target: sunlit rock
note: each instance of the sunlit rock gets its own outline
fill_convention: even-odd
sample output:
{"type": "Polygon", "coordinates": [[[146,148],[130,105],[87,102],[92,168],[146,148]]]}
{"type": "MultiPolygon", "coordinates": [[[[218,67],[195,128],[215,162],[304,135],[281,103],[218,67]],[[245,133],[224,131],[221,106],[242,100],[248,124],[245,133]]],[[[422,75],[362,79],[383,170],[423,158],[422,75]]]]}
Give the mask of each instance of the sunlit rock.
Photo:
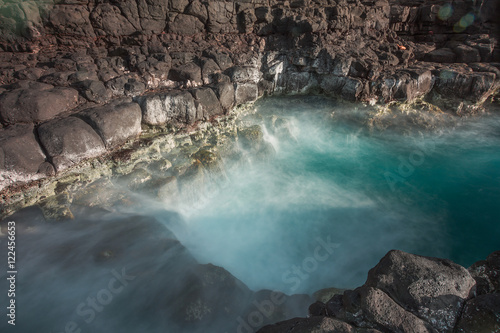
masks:
{"type": "Polygon", "coordinates": [[[119,100],[102,107],[85,110],[79,114],[82,118],[92,126],[101,137],[107,149],[114,148],[124,143],[129,139],[139,136],[141,132],[141,122],[142,116],[140,106],[136,103],[132,103],[130,99],[121,101],[119,100]]]}
{"type": "Polygon", "coordinates": [[[13,182],[20,181],[27,178],[38,178],[47,174],[47,169],[41,168],[45,160],[45,155],[37,143],[33,131],[34,129],[32,125],[16,125],[8,128],[0,129],[0,189],[7,186],[13,182]],[[37,176],[37,172],[42,174],[37,176]]]}
{"type": "Polygon", "coordinates": [[[49,159],[55,167],[58,172],[73,166],[78,163],[87,159],[98,156],[105,152],[105,147],[102,140],[92,127],[79,118],[73,117],[69,117],[61,119],[52,120],[41,125],[38,129],[39,138],[41,143],[48,155],[49,159]]]}
{"type": "Polygon", "coordinates": [[[187,91],[172,91],[166,94],[160,95],[145,96],[138,98],[138,101],[141,106],[143,117],[143,123],[151,125],[163,125],[170,121],[177,122],[183,124],[188,124],[193,123],[196,119],[196,108],[193,96],[187,91]]]}

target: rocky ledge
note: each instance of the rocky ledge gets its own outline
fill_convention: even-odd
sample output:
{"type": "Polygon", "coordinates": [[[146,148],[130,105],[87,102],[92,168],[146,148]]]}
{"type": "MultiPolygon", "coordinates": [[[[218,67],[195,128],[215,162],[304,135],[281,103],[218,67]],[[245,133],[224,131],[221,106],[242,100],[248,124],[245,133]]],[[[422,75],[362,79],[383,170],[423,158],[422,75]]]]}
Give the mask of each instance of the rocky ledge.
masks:
{"type": "Polygon", "coordinates": [[[392,1],[311,0],[293,1],[263,0],[241,1],[158,0],[144,1],[0,1],[0,188],[3,208],[14,200],[22,207],[31,201],[26,194],[42,180],[60,175],[86,161],[105,156],[137,138],[145,129],[173,127],[189,129],[226,113],[235,106],[252,102],[266,94],[325,94],[348,100],[383,106],[393,103],[423,102],[459,116],[477,113],[488,99],[493,101],[499,86],[500,53],[497,44],[498,28],[497,1],[392,1]]]}

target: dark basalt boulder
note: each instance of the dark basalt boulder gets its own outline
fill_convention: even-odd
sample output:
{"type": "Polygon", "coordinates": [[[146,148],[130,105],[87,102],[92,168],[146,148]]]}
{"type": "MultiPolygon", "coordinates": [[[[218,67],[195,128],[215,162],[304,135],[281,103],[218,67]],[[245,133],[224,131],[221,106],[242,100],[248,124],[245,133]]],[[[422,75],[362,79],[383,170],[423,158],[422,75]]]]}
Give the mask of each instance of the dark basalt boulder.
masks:
{"type": "Polygon", "coordinates": [[[45,156],[35,138],[33,125],[24,125],[19,124],[0,129],[0,189],[13,182],[18,181],[25,181],[39,172],[45,173],[46,170],[40,170],[45,161],[45,156]]]}
{"type": "Polygon", "coordinates": [[[242,83],[247,82],[256,83],[260,81],[262,74],[259,69],[254,67],[248,66],[242,67],[244,66],[234,66],[226,71],[232,82],[237,83],[242,83]]]}
{"type": "Polygon", "coordinates": [[[429,323],[407,310],[405,304],[400,304],[391,298],[388,294],[381,290],[364,285],[352,291],[347,291],[342,295],[337,295],[332,298],[321,311],[333,317],[359,327],[368,328],[376,328],[383,331],[396,332],[418,332],[427,333],[436,331],[429,323]]]}
{"type": "Polygon", "coordinates": [[[194,99],[191,93],[187,91],[171,91],[165,94],[159,95],[142,96],[136,99],[141,106],[143,118],[142,119],[143,123],[151,125],[163,125],[170,121],[177,122],[183,124],[192,124],[196,119],[197,111],[194,99]]]}
{"type": "Polygon", "coordinates": [[[94,29],[91,23],[89,9],[78,4],[56,4],[50,12],[48,20],[49,25],[49,29],[57,33],[85,37],[95,37],[94,29]]]}
{"type": "Polygon", "coordinates": [[[237,33],[236,20],[234,14],[235,9],[235,5],[233,2],[215,1],[210,1],[207,3],[208,17],[207,28],[209,33],[237,33]]]}
{"type": "Polygon", "coordinates": [[[481,295],[468,301],[465,305],[460,319],[455,329],[455,333],[477,333],[496,332],[500,331],[500,293],[491,294],[481,295]]]}
{"type": "Polygon", "coordinates": [[[208,13],[207,8],[205,4],[198,0],[193,0],[195,1],[191,1],[191,2],[186,9],[186,14],[191,15],[196,17],[204,24],[207,22],[208,18],[208,13]]]}
{"type": "Polygon", "coordinates": [[[481,58],[479,50],[470,46],[464,45],[463,44],[458,46],[453,49],[453,50],[457,56],[456,61],[460,63],[471,63],[480,62],[481,58]]]}
{"type": "Polygon", "coordinates": [[[214,81],[217,74],[221,73],[221,69],[213,59],[205,59],[203,60],[202,69],[202,75],[203,83],[206,85],[212,84],[214,81]]]}
{"type": "Polygon", "coordinates": [[[140,107],[137,103],[134,103],[129,99],[115,101],[107,105],[100,107],[85,110],[77,115],[92,126],[95,131],[99,134],[107,149],[115,148],[124,143],[129,139],[140,135],[141,131],[141,125],[142,113],[140,107]]]}
{"type": "Polygon", "coordinates": [[[48,120],[64,112],[75,108],[78,104],[78,92],[71,88],[55,87],[45,84],[34,82],[29,84],[27,88],[21,88],[6,92],[0,95],[0,118],[3,124],[28,123],[40,122],[48,120]]]}
{"type": "Polygon", "coordinates": [[[216,62],[222,72],[233,66],[233,62],[231,58],[228,54],[215,52],[216,51],[205,50],[204,52],[204,56],[205,56],[212,59],[216,62]]]}
{"type": "Polygon", "coordinates": [[[193,97],[195,98],[195,102],[197,113],[196,119],[208,119],[213,116],[222,114],[223,110],[221,104],[218,99],[214,91],[210,88],[201,88],[192,90],[193,97]]]}
{"type": "Polygon", "coordinates": [[[454,63],[456,59],[456,55],[451,49],[447,48],[442,48],[440,49],[434,50],[426,54],[424,58],[425,61],[441,63],[454,63]]]}
{"type": "Polygon", "coordinates": [[[38,135],[42,146],[47,153],[49,161],[53,164],[58,172],[74,165],[84,160],[101,155],[106,151],[104,144],[99,136],[92,127],[79,118],[73,117],[68,117],[57,120],[52,120],[43,124],[38,127],[38,135]]]}
{"type": "Polygon", "coordinates": [[[169,79],[174,81],[185,82],[191,82],[197,85],[202,85],[202,75],[201,68],[197,65],[193,63],[187,63],[187,64],[172,68],[169,73],[169,79]]]}
{"type": "Polygon", "coordinates": [[[257,100],[259,96],[259,90],[257,84],[253,83],[236,83],[235,85],[234,83],[235,89],[235,103],[236,105],[240,105],[246,103],[253,102],[257,100]]]}
{"type": "Polygon", "coordinates": [[[430,92],[434,85],[431,70],[424,67],[419,68],[409,68],[402,71],[396,71],[394,74],[390,75],[383,74],[376,82],[373,89],[375,94],[379,96],[381,100],[386,101],[398,100],[411,102],[417,98],[425,96],[430,92]]]}
{"type": "Polygon", "coordinates": [[[357,100],[363,89],[363,85],[360,79],[334,75],[323,75],[320,85],[321,88],[325,94],[332,95],[340,96],[345,99],[351,101],[357,100]]]}
{"type": "Polygon", "coordinates": [[[436,80],[432,90],[447,99],[456,98],[463,100],[469,100],[476,102],[484,100],[491,91],[495,88],[496,82],[496,76],[494,73],[478,72],[473,72],[468,68],[455,68],[451,69],[447,68],[443,68],[435,71],[436,80]]]}
{"type": "Polygon", "coordinates": [[[136,64],[136,67],[143,78],[147,81],[149,86],[154,87],[158,86],[160,81],[164,81],[167,80],[168,74],[171,67],[171,63],[172,59],[170,57],[167,53],[159,53],[154,56],[147,57],[146,61],[141,61],[136,64]]]}
{"type": "Polygon", "coordinates": [[[475,263],[469,270],[471,274],[464,268],[448,260],[418,256],[394,250],[388,253],[369,273],[366,283],[357,289],[345,291],[342,295],[337,294],[325,303],[318,301],[309,305],[309,318],[296,318],[263,327],[257,332],[419,332],[426,333],[449,332],[469,332],[476,333],[495,332],[500,329],[499,309],[500,301],[498,290],[500,256],[498,251],[491,254],[486,260],[475,263]],[[478,284],[477,295],[475,286],[476,280],[478,284]]]}
{"type": "MultiPolygon", "coordinates": [[[[128,18],[123,15],[119,7],[109,3],[101,3],[96,6],[90,15],[91,22],[97,35],[104,36],[113,36],[115,37],[131,35],[140,29],[137,18],[131,22],[128,18]],[[134,22],[135,26],[131,23],[134,22]]],[[[130,2],[122,2],[121,4],[127,5],[130,2]]]]}
{"type": "Polygon", "coordinates": [[[83,80],[74,85],[80,92],[82,96],[90,102],[94,102],[99,104],[103,104],[107,102],[111,97],[111,93],[105,86],[101,81],[95,80],[83,80]]]}
{"type": "Polygon", "coordinates": [[[213,88],[219,100],[224,111],[228,111],[229,110],[234,106],[235,102],[235,95],[234,86],[232,83],[228,82],[220,82],[213,86],[213,88]]]}
{"type": "Polygon", "coordinates": [[[486,260],[482,260],[475,263],[468,269],[471,275],[473,276],[477,283],[476,291],[478,295],[482,295],[492,293],[500,293],[500,251],[497,251],[490,254],[486,260]]]}

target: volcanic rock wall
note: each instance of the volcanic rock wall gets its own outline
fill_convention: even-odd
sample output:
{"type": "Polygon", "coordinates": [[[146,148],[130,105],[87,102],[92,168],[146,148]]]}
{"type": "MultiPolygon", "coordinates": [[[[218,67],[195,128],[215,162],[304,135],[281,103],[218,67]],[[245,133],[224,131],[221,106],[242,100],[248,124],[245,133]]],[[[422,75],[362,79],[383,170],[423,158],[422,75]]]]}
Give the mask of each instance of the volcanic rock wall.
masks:
{"type": "Polygon", "coordinates": [[[383,104],[395,101],[410,102],[421,99],[462,116],[476,112],[483,102],[498,90],[500,53],[497,46],[498,15],[493,15],[497,2],[493,0],[475,1],[383,1],[310,0],[294,1],[263,0],[245,1],[149,0],[122,1],[48,0],[44,1],[0,1],[0,188],[4,202],[30,182],[58,174],[84,161],[104,154],[139,136],[144,126],[191,126],[227,112],[236,105],[252,102],[266,94],[324,93],[351,101],[361,101],[372,104],[383,104]]]}

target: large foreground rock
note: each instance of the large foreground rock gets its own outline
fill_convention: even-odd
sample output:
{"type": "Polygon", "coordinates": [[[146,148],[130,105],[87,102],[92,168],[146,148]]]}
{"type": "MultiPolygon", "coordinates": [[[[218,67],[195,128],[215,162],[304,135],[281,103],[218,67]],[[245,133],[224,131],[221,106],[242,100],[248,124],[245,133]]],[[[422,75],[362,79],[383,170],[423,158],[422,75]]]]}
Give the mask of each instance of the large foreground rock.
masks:
{"type": "MultiPolygon", "coordinates": [[[[70,223],[56,224],[42,223],[44,218],[39,212],[27,216],[20,213],[11,217],[20,225],[16,237],[27,246],[27,251],[19,251],[19,261],[33,260],[31,249],[38,249],[36,261],[39,265],[52,268],[53,275],[36,275],[37,265],[25,266],[27,274],[23,279],[27,288],[17,297],[24,300],[36,292],[38,296],[25,303],[25,320],[17,324],[21,332],[53,331],[66,325],[68,320],[63,314],[74,309],[78,304],[66,303],[68,290],[72,292],[73,298],[84,301],[88,298],[108,300],[106,290],[112,292],[113,301],[100,308],[92,323],[92,332],[145,332],[149,331],[186,333],[199,332],[248,332],[247,327],[254,327],[254,317],[261,324],[269,323],[269,317],[260,312],[262,307],[269,308],[267,303],[273,302],[273,313],[269,316],[276,320],[283,320],[288,316],[295,317],[304,312],[295,310],[301,307],[301,301],[311,302],[308,297],[287,296],[283,294],[264,291],[254,292],[224,268],[209,264],[200,264],[180,242],[167,226],[181,226],[185,222],[175,213],[162,211],[161,222],[150,216],[138,216],[111,214],[95,209],[78,210],[73,204],[75,219],[70,223]],[[37,310],[46,306],[52,309],[41,322],[37,320],[37,310]],[[38,224],[38,230],[51,237],[41,237],[39,232],[26,232],[26,227],[38,224]],[[38,294],[39,287],[52,292],[38,294]]],[[[84,325],[84,317],[79,317],[77,323],[84,325]]],[[[0,227],[5,231],[6,226],[2,223],[0,227]]]]}
{"type": "MultiPolygon", "coordinates": [[[[450,332],[496,332],[500,327],[499,311],[500,299],[495,292],[475,297],[475,281],[466,269],[448,260],[420,256],[394,250],[386,254],[375,267],[370,270],[366,284],[354,290],[347,290],[342,294],[336,294],[325,304],[318,300],[309,307],[309,318],[296,318],[262,328],[257,332],[372,332],[427,333],[450,332]]],[[[498,279],[495,270],[498,253],[494,252],[487,260],[476,263],[471,272],[482,272],[478,276],[498,279]]]]}
{"type": "Polygon", "coordinates": [[[433,325],[437,330],[444,331],[452,329],[455,325],[464,302],[471,297],[475,289],[475,281],[468,271],[463,267],[448,260],[418,256],[395,250],[389,252],[374,268],[369,271],[368,278],[365,286],[376,288],[383,291],[399,304],[404,304],[405,308],[419,317],[424,319],[433,325]]]}
{"type": "Polygon", "coordinates": [[[219,99],[219,100],[224,111],[228,111],[229,110],[234,106],[235,102],[235,95],[234,86],[232,83],[228,82],[220,82],[213,87],[216,94],[219,99]]]}
{"type": "Polygon", "coordinates": [[[258,88],[257,84],[253,83],[236,83],[235,86],[235,104],[238,105],[253,102],[257,100],[259,96],[258,95],[258,88]]]}
{"type": "Polygon", "coordinates": [[[106,150],[103,142],[93,128],[80,118],[72,117],[68,117],[63,119],[50,121],[41,125],[38,129],[39,138],[41,143],[48,155],[49,159],[55,167],[57,171],[61,171],[86,159],[98,156],[104,153],[106,150]]]}

